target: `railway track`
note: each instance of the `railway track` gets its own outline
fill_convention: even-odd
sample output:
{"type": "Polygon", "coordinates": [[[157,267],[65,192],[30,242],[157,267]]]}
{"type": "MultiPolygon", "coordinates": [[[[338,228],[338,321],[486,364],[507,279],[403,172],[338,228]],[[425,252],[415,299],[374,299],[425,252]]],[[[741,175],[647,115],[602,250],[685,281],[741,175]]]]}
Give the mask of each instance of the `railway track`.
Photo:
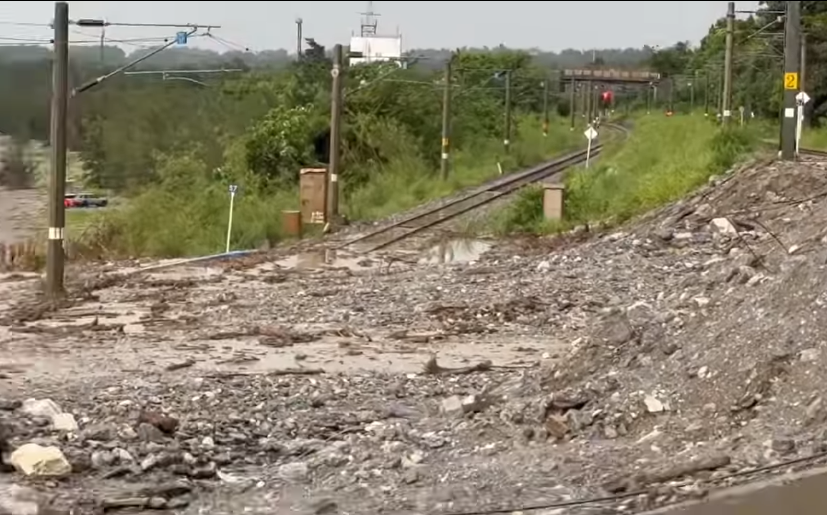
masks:
{"type": "MultiPolygon", "coordinates": [[[[421,232],[474,210],[512,193],[526,185],[557,177],[570,168],[586,161],[587,149],[582,149],[565,155],[552,161],[524,171],[515,173],[488,183],[470,193],[419,214],[414,215],[353,238],[341,244],[336,248],[357,247],[359,252],[368,253],[383,249],[421,232]]],[[[603,127],[611,129],[626,137],[629,132],[627,128],[616,124],[603,124],[603,127]]],[[[603,148],[603,144],[599,143],[592,146],[590,159],[599,156],[603,148]]]]}
{"type": "Polygon", "coordinates": [[[827,151],[818,150],[814,149],[810,149],[800,148],[799,151],[800,154],[819,157],[823,157],[827,158],[827,151]]]}

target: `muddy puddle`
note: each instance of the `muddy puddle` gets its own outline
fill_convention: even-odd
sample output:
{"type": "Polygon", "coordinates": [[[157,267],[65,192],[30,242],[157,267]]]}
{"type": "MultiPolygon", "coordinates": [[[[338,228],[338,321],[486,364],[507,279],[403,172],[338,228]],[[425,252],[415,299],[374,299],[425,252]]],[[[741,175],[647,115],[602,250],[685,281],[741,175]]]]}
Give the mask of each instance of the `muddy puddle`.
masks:
{"type": "Polygon", "coordinates": [[[476,261],[486,252],[492,248],[492,243],[480,240],[470,239],[455,239],[441,242],[426,250],[423,255],[418,261],[423,264],[435,264],[466,263],[476,261]]]}
{"type": "Polygon", "coordinates": [[[296,254],[275,262],[276,266],[284,269],[311,270],[344,268],[352,270],[363,270],[375,267],[381,262],[368,256],[343,251],[335,249],[324,249],[321,250],[296,254]]]}

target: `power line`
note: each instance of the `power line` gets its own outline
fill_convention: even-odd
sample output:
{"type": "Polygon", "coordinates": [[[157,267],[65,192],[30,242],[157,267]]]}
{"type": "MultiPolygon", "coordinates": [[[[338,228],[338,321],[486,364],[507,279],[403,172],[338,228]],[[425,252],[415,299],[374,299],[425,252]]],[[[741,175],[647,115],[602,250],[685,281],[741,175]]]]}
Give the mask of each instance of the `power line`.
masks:
{"type": "Polygon", "coordinates": [[[9,26],[32,27],[44,27],[49,28],[53,25],[49,24],[25,22],[8,21],[0,20],[0,25],[9,26]]]}

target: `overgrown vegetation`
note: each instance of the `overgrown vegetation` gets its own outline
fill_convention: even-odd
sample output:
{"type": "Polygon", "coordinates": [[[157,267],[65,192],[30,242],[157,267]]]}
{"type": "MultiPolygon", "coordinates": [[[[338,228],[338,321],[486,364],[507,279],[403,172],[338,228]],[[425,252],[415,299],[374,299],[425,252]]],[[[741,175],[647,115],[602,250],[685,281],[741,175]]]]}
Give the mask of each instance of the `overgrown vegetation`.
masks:
{"type": "MultiPolygon", "coordinates": [[[[207,87],[183,81],[162,81],[145,76],[121,77],[72,99],[70,141],[85,163],[85,172],[79,179],[84,189],[104,190],[124,201],[96,216],[84,217],[82,226],[70,226],[69,235],[86,255],[175,256],[216,252],[224,247],[230,184],[239,185],[234,220],[232,247],[251,248],[280,240],[281,211],[298,207],[297,179],[301,168],[325,166],[329,158],[330,60],[318,52],[280,70],[258,69],[209,82],[207,87]]],[[[551,99],[552,116],[549,137],[542,137],[540,118],[543,106],[543,83],[550,75],[527,52],[500,50],[485,52],[459,52],[454,62],[451,171],[448,181],[439,178],[443,75],[427,67],[400,68],[393,64],[354,66],[346,73],[341,182],[343,210],[350,220],[375,218],[410,207],[517,167],[531,165],[582,142],[568,130],[568,121],[557,116],[569,108],[555,93],[551,99]],[[503,149],[505,70],[510,70],[513,101],[511,151],[507,155],[503,149]]],[[[80,80],[85,70],[75,70],[80,80]]]]}
{"type": "MultiPolygon", "coordinates": [[[[753,146],[755,129],[720,131],[690,110],[707,105],[712,118],[719,109],[724,37],[722,17],[696,49],[683,42],[666,49],[635,49],[531,54],[502,48],[459,51],[455,66],[452,130],[452,171],[447,182],[439,178],[442,67],[448,50],[413,50],[411,54],[423,57],[407,70],[390,65],[356,66],[346,74],[343,140],[342,207],[349,219],[374,219],[479,182],[500,172],[532,164],[582,142],[580,131],[568,132],[568,95],[553,81],[551,135],[542,139],[538,116],[543,106],[542,83],[563,67],[649,68],[662,74],[652,118],[641,119],[628,146],[604,153],[602,162],[587,173],[572,173],[568,186],[568,223],[610,218],[618,221],[687,192],[753,146]],[[502,151],[505,70],[511,70],[514,103],[513,150],[507,155],[502,151]],[[654,115],[667,108],[683,114],[667,120],[654,115]]],[[[82,230],[70,230],[92,254],[173,256],[217,251],[223,247],[229,184],[239,185],[233,246],[249,248],[279,240],[281,210],[296,208],[298,170],[326,165],[329,154],[330,61],[324,48],[314,43],[298,65],[285,51],[215,53],[171,48],[141,65],[156,69],[234,67],[244,72],[220,77],[189,75],[203,82],[164,81],[152,76],[121,76],[71,100],[69,146],[83,161],[83,173],[72,174],[84,189],[104,190],[124,201],[99,216],[84,217],[82,230]]],[[[49,55],[44,47],[0,47],[0,131],[22,139],[46,139],[49,125],[49,55]]],[[[737,22],[733,108],[743,107],[745,116],[778,118],[781,74],[777,40],[753,36],[763,28],[772,28],[775,14],[763,13],[737,22]]],[[[820,57],[827,47],[827,3],[803,2],[809,57],[806,89],[814,99],[809,107],[817,124],[827,102],[820,57]]],[[[79,83],[134,58],[115,47],[72,49],[72,82],[79,83]]],[[[500,231],[552,230],[541,222],[538,191],[530,191],[496,220],[500,231]]],[[[643,107],[647,103],[646,87],[615,90],[628,106],[643,107]]],[[[770,10],[779,10],[784,2],[761,2],[770,10]]]]}
{"type": "MultiPolygon", "coordinates": [[[[732,108],[736,119],[742,107],[748,117],[753,112],[758,118],[777,119],[780,111],[782,94],[784,39],[775,35],[784,33],[784,17],[777,14],[786,11],[787,1],[760,1],[758,14],[734,21],[733,97],[732,108]]],[[[696,107],[702,107],[708,93],[710,114],[720,113],[726,31],[725,5],[721,4],[721,17],[711,26],[707,35],[696,48],[685,41],[654,52],[648,64],[665,78],[660,87],[660,96],[666,99],[671,97],[676,110],[687,112],[694,98],[696,107]]],[[[808,117],[818,126],[827,114],[827,50],[827,2],[805,1],[801,3],[802,21],[806,35],[806,83],[800,85],[813,99],[805,108],[808,117]]]]}
{"type": "Polygon", "coordinates": [[[642,116],[634,120],[634,130],[627,142],[614,149],[607,149],[590,169],[575,169],[566,177],[565,221],[549,223],[544,218],[542,207],[543,189],[531,188],[520,194],[517,200],[493,218],[493,224],[496,232],[548,233],[595,221],[619,223],[645,211],[681,197],[706,182],[710,176],[721,173],[734,165],[736,161],[756,148],[766,128],[758,124],[724,129],[716,128],[699,113],[682,117],[642,116]]]}

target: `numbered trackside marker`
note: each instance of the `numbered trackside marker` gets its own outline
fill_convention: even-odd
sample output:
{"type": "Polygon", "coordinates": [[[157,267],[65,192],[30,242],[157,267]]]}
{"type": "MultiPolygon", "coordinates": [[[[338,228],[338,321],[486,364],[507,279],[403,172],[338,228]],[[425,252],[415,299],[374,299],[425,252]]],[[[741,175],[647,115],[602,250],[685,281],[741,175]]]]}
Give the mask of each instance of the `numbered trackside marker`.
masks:
{"type": "Polygon", "coordinates": [[[800,91],[796,96],[796,101],[801,105],[806,105],[811,99],[811,98],[806,92],[802,91],[800,91]]]}
{"type": "Polygon", "coordinates": [[[799,74],[794,72],[790,73],[784,73],[784,88],[787,90],[795,90],[799,89],[799,74]]]}
{"type": "Polygon", "coordinates": [[[233,195],[237,192],[237,185],[229,185],[229,192],[232,196],[233,195]]]}

